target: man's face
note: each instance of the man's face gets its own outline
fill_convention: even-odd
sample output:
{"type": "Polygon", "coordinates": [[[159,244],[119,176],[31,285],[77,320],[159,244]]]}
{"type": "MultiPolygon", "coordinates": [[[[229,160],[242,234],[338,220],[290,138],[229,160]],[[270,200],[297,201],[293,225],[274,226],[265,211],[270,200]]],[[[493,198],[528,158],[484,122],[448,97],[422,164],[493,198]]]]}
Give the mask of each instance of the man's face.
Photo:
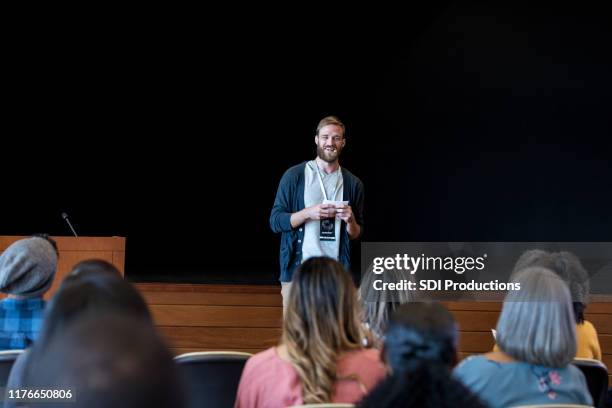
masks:
{"type": "Polygon", "coordinates": [[[318,157],[327,162],[335,162],[339,157],[341,152],[345,145],[345,141],[343,131],[340,126],[331,124],[321,128],[317,136],[315,136],[315,142],[317,145],[317,153],[318,157]]]}

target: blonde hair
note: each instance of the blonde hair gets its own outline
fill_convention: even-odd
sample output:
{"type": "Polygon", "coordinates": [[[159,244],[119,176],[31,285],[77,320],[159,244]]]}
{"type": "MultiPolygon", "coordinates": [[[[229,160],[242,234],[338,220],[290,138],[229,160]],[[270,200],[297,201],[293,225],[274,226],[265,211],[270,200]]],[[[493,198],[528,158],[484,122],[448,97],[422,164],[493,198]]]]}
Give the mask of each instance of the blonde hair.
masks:
{"type": "Polygon", "coordinates": [[[360,322],[360,311],[356,290],[351,277],[338,262],[330,258],[316,257],[308,260],[300,266],[293,277],[293,282],[284,319],[282,341],[286,348],[290,359],[300,378],[304,403],[326,403],[331,401],[337,376],[337,360],[343,352],[362,348],[363,333],[360,322]]]}
{"type": "Polygon", "coordinates": [[[317,126],[316,133],[316,135],[318,135],[321,128],[322,128],[329,125],[334,125],[338,126],[342,128],[342,135],[344,138],[345,132],[345,126],[341,120],[338,117],[334,116],[327,116],[320,120],[320,121],[317,126]]]}
{"type": "Polygon", "coordinates": [[[360,299],[362,303],[363,313],[362,319],[374,336],[374,345],[378,347],[382,346],[382,340],[384,337],[390,315],[402,304],[412,302],[417,300],[413,291],[405,290],[394,291],[390,290],[376,290],[373,283],[377,280],[387,283],[398,283],[404,280],[412,282],[416,282],[414,276],[409,271],[394,269],[390,269],[379,275],[373,272],[373,266],[370,266],[363,276],[359,291],[360,299]]]}

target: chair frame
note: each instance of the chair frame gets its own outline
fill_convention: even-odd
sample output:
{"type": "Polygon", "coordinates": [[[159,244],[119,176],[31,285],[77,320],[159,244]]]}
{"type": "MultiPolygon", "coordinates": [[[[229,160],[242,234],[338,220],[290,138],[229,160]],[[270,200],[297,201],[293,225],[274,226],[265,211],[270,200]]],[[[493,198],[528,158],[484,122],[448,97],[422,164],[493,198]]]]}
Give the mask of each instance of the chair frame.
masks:
{"type": "Polygon", "coordinates": [[[200,351],[198,352],[190,352],[181,354],[174,357],[174,361],[178,363],[187,363],[192,362],[201,361],[200,357],[250,357],[254,355],[246,352],[228,351],[200,351]]]}
{"type": "Polygon", "coordinates": [[[609,386],[608,377],[608,369],[604,363],[600,361],[595,359],[581,358],[574,358],[572,362],[574,366],[582,371],[581,365],[592,368],[601,369],[606,375],[601,377],[604,379],[606,384],[604,387],[603,393],[599,396],[592,395],[594,407],[599,407],[605,405],[605,400],[607,391],[609,386]]]}

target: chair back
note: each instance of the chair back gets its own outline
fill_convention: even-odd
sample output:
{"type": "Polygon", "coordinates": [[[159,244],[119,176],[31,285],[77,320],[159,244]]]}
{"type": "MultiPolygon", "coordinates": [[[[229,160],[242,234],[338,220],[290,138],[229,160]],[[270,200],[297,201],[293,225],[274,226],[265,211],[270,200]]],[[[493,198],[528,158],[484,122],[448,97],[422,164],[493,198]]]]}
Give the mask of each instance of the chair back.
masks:
{"type": "Polygon", "coordinates": [[[173,358],[178,366],[179,374],[185,387],[187,407],[191,408],[208,406],[222,408],[226,407],[233,408],[240,379],[245,363],[253,354],[239,352],[225,351],[216,351],[214,352],[198,352],[182,354],[173,358]]]}
{"type": "Polygon", "coordinates": [[[598,408],[605,406],[605,401],[607,396],[608,384],[608,371],[606,366],[599,360],[580,358],[575,358],[572,362],[572,364],[579,368],[585,376],[588,388],[593,400],[594,406],[598,408]]]}
{"type": "Polygon", "coordinates": [[[17,358],[24,350],[5,350],[0,352],[0,387],[6,387],[8,380],[10,372],[14,363],[17,358]]]}

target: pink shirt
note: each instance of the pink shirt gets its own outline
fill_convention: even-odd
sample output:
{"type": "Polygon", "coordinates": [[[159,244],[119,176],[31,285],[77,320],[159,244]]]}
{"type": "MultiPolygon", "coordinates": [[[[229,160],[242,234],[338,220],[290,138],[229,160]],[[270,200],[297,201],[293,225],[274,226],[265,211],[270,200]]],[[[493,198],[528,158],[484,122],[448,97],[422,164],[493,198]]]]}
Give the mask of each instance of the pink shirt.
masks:
{"type": "MultiPolygon", "coordinates": [[[[238,390],[235,406],[237,408],[284,408],[289,406],[303,404],[302,391],[299,377],[292,364],[280,358],[275,347],[257,354],[248,360],[243,371],[238,390]]],[[[345,353],[340,357],[337,367],[338,377],[344,377],[352,374],[357,376],[360,380],[341,380],[336,383],[335,391],[331,402],[356,403],[380,381],[386,376],[386,370],[380,359],[380,351],[373,349],[363,349],[345,353]]]]}

